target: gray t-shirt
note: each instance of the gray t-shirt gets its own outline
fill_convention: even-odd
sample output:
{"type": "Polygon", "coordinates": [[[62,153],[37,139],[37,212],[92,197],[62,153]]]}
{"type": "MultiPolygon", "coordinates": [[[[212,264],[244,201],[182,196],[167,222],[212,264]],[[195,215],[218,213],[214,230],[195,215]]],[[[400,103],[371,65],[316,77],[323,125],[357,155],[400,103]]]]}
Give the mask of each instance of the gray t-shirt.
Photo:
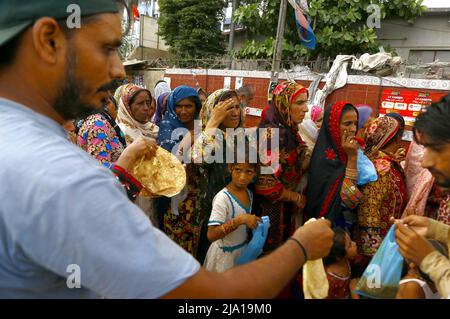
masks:
{"type": "Polygon", "coordinates": [[[195,259],[153,226],[143,212],[128,199],[124,190],[113,174],[67,140],[65,132],[59,124],[17,103],[0,98],[0,298],[156,298],[176,288],[199,270],[200,265],[195,259]],[[76,288],[79,281],[82,288],[76,288]]]}

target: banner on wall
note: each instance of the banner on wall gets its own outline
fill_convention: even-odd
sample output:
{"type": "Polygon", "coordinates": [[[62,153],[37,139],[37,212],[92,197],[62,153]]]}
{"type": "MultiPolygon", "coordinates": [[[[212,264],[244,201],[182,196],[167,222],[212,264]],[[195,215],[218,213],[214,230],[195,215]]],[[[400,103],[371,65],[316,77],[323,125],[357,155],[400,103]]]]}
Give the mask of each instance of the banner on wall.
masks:
{"type": "Polygon", "coordinates": [[[249,107],[245,107],[244,111],[246,116],[249,115],[259,117],[261,117],[262,113],[263,110],[259,108],[249,107]]]}
{"type": "Polygon", "coordinates": [[[440,101],[445,95],[445,93],[435,92],[423,92],[414,90],[398,89],[386,89],[382,91],[381,104],[379,110],[380,115],[384,115],[390,113],[398,113],[404,117],[406,124],[411,126],[414,125],[416,117],[421,113],[423,109],[435,102],[440,101]]]}

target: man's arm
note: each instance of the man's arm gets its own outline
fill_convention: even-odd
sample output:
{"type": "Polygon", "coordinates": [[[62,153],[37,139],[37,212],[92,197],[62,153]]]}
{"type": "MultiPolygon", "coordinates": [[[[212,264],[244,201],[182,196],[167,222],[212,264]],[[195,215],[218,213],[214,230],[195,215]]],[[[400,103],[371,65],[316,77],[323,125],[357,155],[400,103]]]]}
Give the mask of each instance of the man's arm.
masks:
{"type": "Polygon", "coordinates": [[[420,269],[427,274],[428,274],[435,284],[442,298],[450,298],[450,260],[438,252],[434,251],[426,256],[423,260],[420,265],[420,269]]]}
{"type": "Polygon", "coordinates": [[[396,240],[399,246],[399,251],[404,258],[413,262],[417,265],[420,265],[421,270],[430,276],[442,297],[446,298],[450,296],[450,260],[441,254],[431,245],[427,239],[419,234],[414,228],[423,233],[424,228],[430,225],[428,219],[418,218],[409,218],[408,220],[409,224],[404,224],[400,221],[395,222],[395,232],[396,240]],[[408,227],[408,225],[415,225],[408,227]]]}
{"type": "MultiPolygon", "coordinates": [[[[233,268],[223,273],[216,273],[208,272],[202,269],[178,287],[167,294],[162,298],[272,298],[276,297],[294,276],[306,261],[301,247],[294,240],[289,240],[278,249],[266,256],[251,263],[233,268]]],[[[333,241],[334,234],[328,221],[320,220],[299,228],[293,236],[303,244],[310,260],[314,260],[328,255],[333,241]]]]}
{"type": "MultiPolygon", "coordinates": [[[[431,219],[429,219],[428,224],[427,237],[433,239],[445,244],[450,245],[450,226],[439,222],[435,220],[431,219]]],[[[449,249],[450,251],[450,246],[449,249]]]]}

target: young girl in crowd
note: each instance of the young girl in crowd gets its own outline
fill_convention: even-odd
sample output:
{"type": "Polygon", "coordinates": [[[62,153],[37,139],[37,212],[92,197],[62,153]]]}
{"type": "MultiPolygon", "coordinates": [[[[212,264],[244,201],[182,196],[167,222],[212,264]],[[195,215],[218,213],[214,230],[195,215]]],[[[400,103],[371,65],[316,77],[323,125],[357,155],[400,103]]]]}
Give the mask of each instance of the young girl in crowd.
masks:
{"type": "Polygon", "coordinates": [[[329,255],[323,259],[323,261],[329,284],[329,291],[327,299],[346,299],[350,298],[350,292],[351,270],[349,260],[353,259],[357,254],[357,247],[355,242],[351,240],[349,234],[340,228],[336,228],[335,231],[334,243],[329,255]]]}
{"type": "Polygon", "coordinates": [[[257,227],[258,223],[262,219],[250,214],[253,200],[253,196],[251,192],[247,187],[255,178],[257,171],[257,164],[241,163],[229,164],[229,168],[231,175],[231,182],[214,197],[213,206],[208,225],[208,230],[207,234],[208,240],[212,243],[207,253],[204,264],[205,268],[210,271],[221,272],[233,267],[236,259],[240,254],[247,243],[248,239],[248,228],[253,229],[257,227]]]}

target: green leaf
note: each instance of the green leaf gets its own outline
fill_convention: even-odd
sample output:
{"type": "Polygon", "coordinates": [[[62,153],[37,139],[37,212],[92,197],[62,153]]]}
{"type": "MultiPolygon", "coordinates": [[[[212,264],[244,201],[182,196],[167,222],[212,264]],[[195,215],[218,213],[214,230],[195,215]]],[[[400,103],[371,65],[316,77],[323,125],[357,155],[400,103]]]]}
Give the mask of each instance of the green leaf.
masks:
{"type": "MultiPolygon", "coordinates": [[[[289,5],[286,20],[286,30],[283,45],[283,59],[289,59],[304,56],[315,58],[319,53],[323,56],[328,56],[332,58],[338,53],[355,54],[369,52],[376,52],[379,45],[375,31],[364,27],[360,27],[361,22],[365,24],[365,20],[368,15],[366,8],[372,2],[380,5],[382,19],[391,18],[398,18],[402,14],[404,20],[412,20],[424,12],[422,2],[417,0],[391,0],[382,3],[378,0],[310,0],[310,15],[313,21],[316,19],[315,33],[317,45],[316,50],[309,50],[302,46],[296,32],[294,14],[293,10],[289,5]]],[[[261,48],[259,54],[270,56],[273,52],[273,37],[271,42],[265,41],[276,34],[279,8],[279,0],[242,0],[242,4],[238,10],[259,7],[263,8],[261,17],[256,9],[252,10],[250,15],[242,21],[253,38],[262,38],[262,41],[256,41],[251,45],[261,48]],[[251,6],[256,4],[256,7],[251,6]]],[[[256,52],[244,47],[247,53],[256,52]]]]}

